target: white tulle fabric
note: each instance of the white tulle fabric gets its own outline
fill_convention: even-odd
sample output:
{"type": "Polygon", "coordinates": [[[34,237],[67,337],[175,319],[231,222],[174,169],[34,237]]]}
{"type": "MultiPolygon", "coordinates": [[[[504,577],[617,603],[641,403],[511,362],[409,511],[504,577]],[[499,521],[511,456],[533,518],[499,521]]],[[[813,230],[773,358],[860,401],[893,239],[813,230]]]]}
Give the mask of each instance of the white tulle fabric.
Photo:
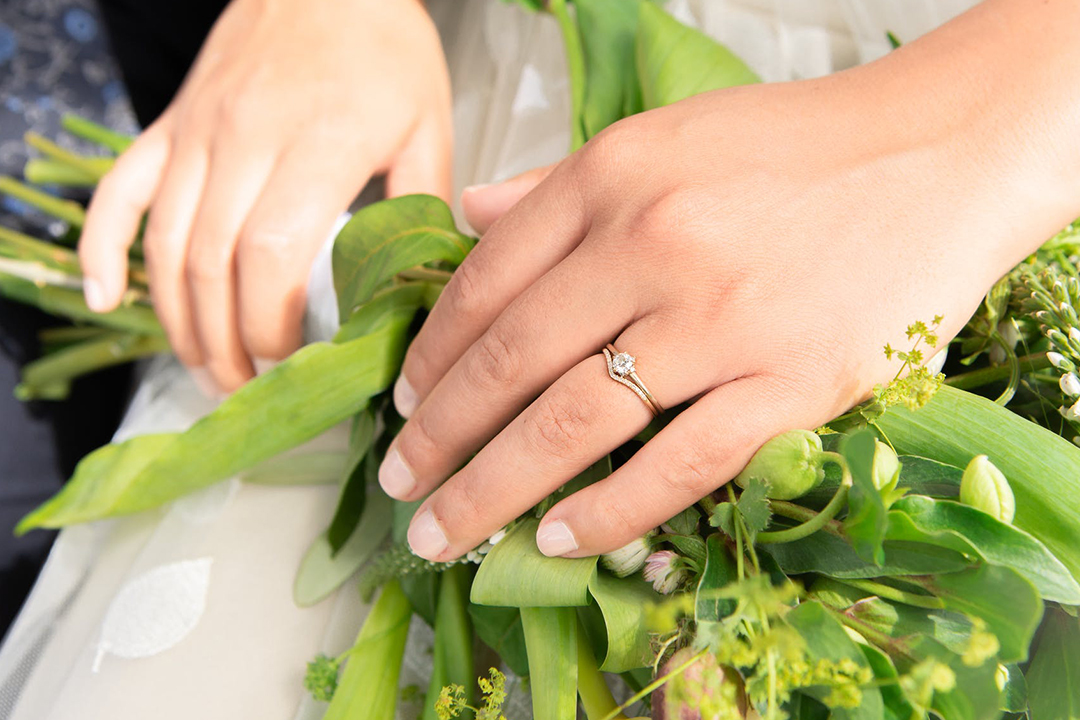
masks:
{"type": "MultiPolygon", "coordinates": [[[[350,645],[367,611],[352,583],[315,607],[299,609],[292,603],[292,581],[304,550],[327,525],[336,497],[334,476],[326,484],[282,487],[227,481],[158,511],[71,528],[61,532],[39,581],[0,650],[0,720],[97,720],[255,718],[262,720],[317,720],[326,707],[306,697],[301,685],[306,661],[319,652],[339,653],[350,645]]],[[[432,0],[431,8],[442,31],[454,82],[456,138],[455,188],[497,181],[563,156],[568,146],[568,91],[559,34],[552,20],[493,0],[432,0]]],[[[975,3],[971,0],[671,0],[668,6],[680,19],[698,26],[732,48],[769,82],[814,77],[887,53],[886,30],[907,42],[975,3]]],[[[150,363],[117,438],[184,428],[213,408],[173,360],[159,359],[150,363]]],[[[328,339],[337,324],[326,249],[313,269],[307,330],[312,338],[328,339]]],[[[410,636],[402,685],[426,686],[431,632],[417,621],[410,636]]],[[[525,693],[516,692],[508,716],[521,720],[530,716],[525,693]]],[[[324,447],[343,449],[346,433],[334,431],[320,441],[324,447]]],[[[402,702],[398,713],[401,718],[416,717],[418,703],[402,702]]]]}

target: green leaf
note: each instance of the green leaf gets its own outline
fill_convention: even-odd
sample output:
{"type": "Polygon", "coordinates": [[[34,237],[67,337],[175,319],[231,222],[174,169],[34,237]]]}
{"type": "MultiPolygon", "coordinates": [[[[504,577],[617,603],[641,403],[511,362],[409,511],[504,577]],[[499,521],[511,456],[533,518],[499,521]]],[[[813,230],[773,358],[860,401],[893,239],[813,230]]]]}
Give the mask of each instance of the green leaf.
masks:
{"type": "Polygon", "coordinates": [[[19,533],[37,527],[55,527],[150,509],[230,477],[285,450],[312,439],[353,414],[373,396],[387,388],[396,375],[404,351],[407,322],[399,316],[372,333],[343,344],[315,343],[302,348],[268,372],[248,382],[185,432],[174,435],[168,443],[160,435],[149,441],[135,439],[119,457],[131,452],[120,473],[113,466],[119,454],[109,446],[91,454],[80,465],[71,481],[55,496],[22,520],[18,528],[19,533]]]}
{"type": "Polygon", "coordinates": [[[734,539],[736,535],[735,525],[736,507],[734,503],[728,502],[724,502],[716,505],[712,513],[709,521],[711,526],[716,527],[729,537],[734,539]]]}
{"type": "Polygon", "coordinates": [[[442,573],[439,586],[436,618],[434,626],[433,666],[421,720],[437,720],[435,709],[435,700],[444,686],[455,684],[464,687],[467,696],[471,701],[474,686],[473,637],[469,615],[467,611],[469,586],[468,568],[463,565],[457,565],[442,573]]]}
{"type": "Polygon", "coordinates": [[[516,675],[524,677],[529,675],[528,662],[519,608],[478,605],[470,602],[469,611],[477,634],[482,641],[497,654],[516,675]]]}
{"type": "Polygon", "coordinates": [[[336,509],[326,534],[326,538],[333,553],[337,553],[353,533],[363,513],[366,500],[366,489],[372,476],[377,480],[378,465],[364,462],[373,443],[375,431],[375,414],[369,406],[360,411],[354,419],[349,438],[349,457],[336,509]]]}
{"type": "Polygon", "coordinates": [[[587,605],[589,601],[589,587],[597,570],[597,557],[574,559],[546,557],[537,549],[535,538],[539,520],[527,519],[515,526],[484,558],[473,582],[471,599],[474,604],[520,607],[566,607],[587,605]]]}
{"type": "Polygon", "coordinates": [[[733,613],[737,605],[737,600],[710,596],[710,591],[717,591],[737,580],[737,565],[720,534],[713,534],[706,540],[707,556],[705,566],[696,590],[695,607],[695,621],[700,622],[717,622],[733,613]]]}
{"type": "Polygon", "coordinates": [[[751,478],[746,488],[741,494],[736,504],[736,508],[742,516],[752,539],[757,533],[763,531],[768,526],[771,515],[770,507],[766,495],[768,489],[766,483],[759,478],[751,478]]]}
{"type": "Polygon", "coordinates": [[[953,501],[937,500],[922,496],[909,496],[896,503],[889,514],[888,538],[936,544],[979,557],[993,564],[1011,567],[1033,583],[1044,599],[1070,604],[1080,604],[1080,587],[1065,567],[1036,539],[1023,531],[976,509],[953,501]]]}
{"type": "Polygon", "coordinates": [[[913,717],[917,717],[914,709],[907,700],[902,691],[897,685],[898,673],[890,657],[875,646],[859,643],[858,647],[862,651],[874,673],[874,677],[880,685],[880,691],[883,703],[883,711],[882,720],[909,720],[913,717]]]}
{"type": "Polygon", "coordinates": [[[661,596],[652,589],[651,585],[639,577],[619,578],[602,572],[594,575],[589,587],[602,615],[605,631],[605,641],[602,648],[600,670],[607,672],[618,673],[649,665],[651,660],[650,638],[647,628],[646,612],[649,605],[661,602],[661,596]]]}
{"type": "Polygon", "coordinates": [[[521,615],[529,662],[533,716],[535,720],[567,720],[576,717],[577,697],[577,662],[578,622],[574,609],[563,607],[522,607],[521,615]]]}
{"type": "Polygon", "coordinates": [[[398,683],[412,611],[396,580],[385,585],[379,598],[366,617],[356,642],[350,653],[336,691],[324,716],[324,720],[383,720],[394,717],[398,688],[398,683]]]}
{"type": "Polygon", "coordinates": [[[372,333],[388,323],[401,321],[407,324],[411,321],[417,309],[424,305],[425,299],[430,290],[431,284],[419,282],[410,282],[378,291],[371,299],[356,309],[342,325],[332,340],[339,345],[372,333]]]}
{"type": "Polygon", "coordinates": [[[574,0],[576,22],[580,28],[586,67],[585,100],[582,114],[586,140],[617,121],[642,110],[641,91],[635,68],[635,44],[641,0],[574,0]]]}
{"type": "Polygon", "coordinates": [[[1022,713],[1028,711],[1028,690],[1025,676],[1017,664],[1001,665],[999,672],[1003,672],[1005,676],[1005,685],[1002,691],[1002,700],[1001,709],[1010,712],[1022,713]]]}
{"type": "MultiPolygon", "coordinates": [[[[861,667],[870,668],[870,663],[859,647],[849,637],[841,624],[820,603],[811,600],[802,603],[785,615],[785,621],[801,635],[806,642],[808,652],[812,658],[836,661],[850,659],[861,667]]],[[[862,691],[863,699],[857,708],[834,708],[829,717],[837,720],[881,720],[884,710],[881,692],[873,686],[863,686],[862,691]]],[[[802,691],[822,701],[829,692],[828,688],[808,688],[802,691]]]]}
{"type": "Polygon", "coordinates": [[[439,261],[457,265],[463,260],[475,241],[457,230],[449,207],[440,199],[427,195],[408,195],[371,204],[355,213],[335,239],[332,259],[334,283],[337,293],[340,316],[343,322],[349,318],[355,308],[368,301],[400,272],[419,265],[439,261]]]}
{"type": "Polygon", "coordinates": [[[913,651],[919,659],[934,658],[950,667],[956,678],[955,688],[947,692],[938,691],[933,694],[932,708],[942,720],[997,720],[1000,716],[1001,692],[996,683],[997,665],[993,662],[987,662],[977,667],[969,667],[963,664],[959,656],[938,643],[928,638],[920,638],[913,651]]]}
{"type": "Polygon", "coordinates": [[[687,535],[697,535],[698,524],[701,518],[701,514],[695,506],[691,506],[668,520],[665,524],[674,534],[687,535]]]}
{"type": "Polygon", "coordinates": [[[1037,648],[1027,673],[1028,701],[1032,720],[1080,720],[1080,621],[1061,612],[1054,611],[1049,614],[1037,648]]]}
{"type": "Polygon", "coordinates": [[[389,498],[375,485],[371,488],[369,498],[359,522],[343,546],[334,551],[325,532],[317,538],[305,554],[294,582],[293,591],[294,600],[298,606],[303,607],[314,605],[328,596],[357,571],[373,554],[389,534],[391,509],[389,498]]]}
{"type": "Polygon", "coordinates": [[[819,531],[796,542],[764,545],[757,548],[772,557],[785,573],[791,575],[815,572],[841,579],[857,579],[953,572],[961,570],[971,565],[971,561],[956,551],[932,545],[899,541],[888,541],[883,542],[884,560],[880,567],[862,558],[848,541],[826,531],[819,531]]]}
{"type": "Polygon", "coordinates": [[[701,32],[682,24],[653,2],[640,2],[637,38],[635,51],[636,65],[642,91],[643,106],[646,110],[664,106],[706,91],[759,82],[759,77],[728,49],[701,32]]]}
{"type": "Polygon", "coordinates": [[[1038,539],[1064,564],[1075,578],[1080,578],[1080,503],[1076,503],[1076,478],[1080,477],[1080,448],[1069,441],[989,400],[944,385],[924,407],[914,412],[893,406],[875,422],[877,426],[899,452],[927,457],[958,467],[965,467],[974,455],[985,454],[1004,473],[1014,493],[1017,510],[1014,524],[1038,539]]]}
{"type": "Polygon", "coordinates": [[[874,435],[868,431],[860,431],[849,436],[841,445],[841,453],[846,461],[853,480],[853,485],[849,493],[849,511],[843,525],[845,534],[860,557],[877,565],[884,564],[884,550],[882,544],[884,540],[888,524],[885,505],[873,481],[874,435]]]}
{"type": "Polygon", "coordinates": [[[921,578],[920,586],[940,598],[948,609],[981,619],[986,622],[988,630],[996,636],[1000,644],[999,656],[1002,662],[1021,662],[1026,659],[1032,639],[1042,617],[1043,605],[1033,585],[1016,571],[1010,568],[991,565],[985,565],[960,572],[921,578]]]}

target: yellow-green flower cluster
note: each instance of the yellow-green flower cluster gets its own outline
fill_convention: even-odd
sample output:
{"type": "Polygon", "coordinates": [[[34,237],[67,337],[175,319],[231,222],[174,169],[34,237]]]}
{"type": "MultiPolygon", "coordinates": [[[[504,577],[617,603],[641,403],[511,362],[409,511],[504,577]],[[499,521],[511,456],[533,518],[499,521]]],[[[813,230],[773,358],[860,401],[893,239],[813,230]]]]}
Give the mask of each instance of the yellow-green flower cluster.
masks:
{"type": "Polygon", "coordinates": [[[930,325],[920,321],[910,324],[906,331],[907,338],[914,341],[912,349],[907,351],[898,351],[888,344],[883,348],[887,359],[897,358],[902,361],[902,365],[895,378],[888,385],[874,387],[874,399],[882,406],[902,405],[911,410],[916,410],[926,404],[940,388],[945,378],[941,373],[934,373],[924,365],[925,357],[920,345],[924,344],[931,348],[936,348],[938,341],[937,329],[943,318],[935,315],[930,325]]]}
{"type": "Polygon", "coordinates": [[[438,720],[451,720],[458,717],[465,709],[475,712],[475,720],[506,720],[502,710],[507,698],[505,675],[495,668],[489,668],[489,678],[478,677],[478,685],[483,696],[483,704],[478,708],[469,705],[463,686],[456,684],[444,686],[435,702],[434,707],[438,720]]]}

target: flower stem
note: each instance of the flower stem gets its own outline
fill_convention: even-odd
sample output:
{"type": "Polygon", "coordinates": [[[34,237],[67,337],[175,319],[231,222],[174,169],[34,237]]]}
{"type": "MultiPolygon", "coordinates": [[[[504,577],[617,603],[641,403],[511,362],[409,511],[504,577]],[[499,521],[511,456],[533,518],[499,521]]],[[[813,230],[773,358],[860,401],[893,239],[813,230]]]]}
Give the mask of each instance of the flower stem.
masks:
{"type": "MultiPolygon", "coordinates": [[[[967,390],[980,387],[993,382],[1009,378],[1013,371],[1012,364],[1001,365],[983,368],[956,375],[945,379],[944,383],[958,389],[967,390]]],[[[1027,373],[1035,372],[1052,366],[1045,352],[1018,357],[1018,363],[1022,372],[1027,373]]]]}
{"type": "Polygon", "coordinates": [[[592,650],[586,638],[584,627],[578,619],[578,692],[588,720],[603,720],[608,717],[614,720],[628,720],[620,710],[598,666],[592,650]]]}
{"type": "Polygon", "coordinates": [[[150,355],[169,351],[169,344],[164,337],[140,336],[122,333],[108,333],[107,337],[83,342],[49,354],[26,365],[23,369],[21,382],[15,389],[16,397],[23,400],[50,396],[49,388],[68,383],[76,378],[95,371],[150,355]]]}
{"type": "Polygon", "coordinates": [[[566,55],[567,67],[571,85],[572,121],[572,150],[576,150],[585,144],[584,109],[586,93],[586,82],[584,53],[581,35],[568,9],[566,0],[550,0],[548,8],[557,21],[563,37],[566,55]]]}
{"type": "Polygon", "coordinates": [[[97,183],[97,178],[80,169],[56,160],[45,158],[32,158],[24,165],[23,174],[27,182],[36,185],[55,185],[69,187],[94,187],[97,183]]]}
{"type": "Polygon", "coordinates": [[[47,157],[79,170],[98,181],[109,171],[114,163],[114,158],[94,157],[85,157],[65,149],[37,133],[29,132],[24,135],[25,143],[47,157]]]}
{"type": "Polygon", "coordinates": [[[863,591],[871,593],[881,598],[926,609],[943,609],[946,605],[938,598],[933,596],[907,592],[882,583],[865,580],[831,578],[838,582],[863,591]]]}
{"type": "Polygon", "coordinates": [[[837,463],[841,467],[843,474],[841,483],[831,500],[821,511],[801,524],[784,530],[758,533],[755,541],[759,544],[769,544],[790,542],[804,538],[824,528],[836,515],[845,504],[853,481],[846,463],[841,455],[829,453],[827,459],[837,463]]]}
{"type": "Polygon", "coordinates": [[[82,228],[85,218],[85,212],[81,205],[73,201],[60,198],[23,183],[9,176],[0,175],[0,194],[6,195],[29,205],[47,214],[64,221],[77,228],[82,228]]]}
{"type": "Polygon", "coordinates": [[[62,127],[71,134],[105,148],[117,154],[123,153],[134,141],[133,137],[120,133],[83,117],[73,114],[65,114],[61,121],[62,127]]]}

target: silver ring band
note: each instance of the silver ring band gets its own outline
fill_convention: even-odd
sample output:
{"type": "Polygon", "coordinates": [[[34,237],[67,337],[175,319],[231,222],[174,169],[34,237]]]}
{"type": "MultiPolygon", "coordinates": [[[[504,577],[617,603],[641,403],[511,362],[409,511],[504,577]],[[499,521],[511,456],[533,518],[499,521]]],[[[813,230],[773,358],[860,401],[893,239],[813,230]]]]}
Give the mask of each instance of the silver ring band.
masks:
{"type": "Polygon", "coordinates": [[[602,350],[606,360],[609,377],[632,390],[647,406],[654,416],[658,416],[664,412],[663,408],[655,399],[636,373],[634,356],[619,351],[614,345],[610,343],[602,350]]]}

